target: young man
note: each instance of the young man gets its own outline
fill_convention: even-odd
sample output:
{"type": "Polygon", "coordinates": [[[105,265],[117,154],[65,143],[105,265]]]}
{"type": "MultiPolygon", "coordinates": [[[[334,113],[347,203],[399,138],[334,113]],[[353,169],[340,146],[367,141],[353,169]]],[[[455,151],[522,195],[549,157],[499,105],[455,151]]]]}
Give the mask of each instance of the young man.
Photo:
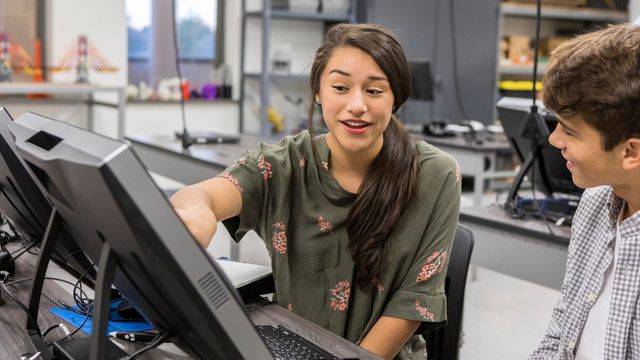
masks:
{"type": "Polygon", "coordinates": [[[544,103],[558,115],[558,125],[549,138],[549,142],[562,151],[575,184],[586,189],[574,218],[565,277],[559,300],[553,312],[549,327],[542,342],[529,359],[640,359],[640,210],[640,26],[625,24],[580,36],[560,46],[553,52],[544,81],[544,103]]]}

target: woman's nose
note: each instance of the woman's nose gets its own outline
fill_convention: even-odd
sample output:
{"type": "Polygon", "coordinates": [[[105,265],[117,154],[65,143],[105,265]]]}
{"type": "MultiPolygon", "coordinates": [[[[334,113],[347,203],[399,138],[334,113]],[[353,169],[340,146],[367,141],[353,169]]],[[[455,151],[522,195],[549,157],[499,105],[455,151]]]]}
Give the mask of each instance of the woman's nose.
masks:
{"type": "Polygon", "coordinates": [[[347,106],[347,110],[355,115],[360,115],[367,112],[367,106],[365,100],[363,96],[360,92],[353,92],[347,106]]]}

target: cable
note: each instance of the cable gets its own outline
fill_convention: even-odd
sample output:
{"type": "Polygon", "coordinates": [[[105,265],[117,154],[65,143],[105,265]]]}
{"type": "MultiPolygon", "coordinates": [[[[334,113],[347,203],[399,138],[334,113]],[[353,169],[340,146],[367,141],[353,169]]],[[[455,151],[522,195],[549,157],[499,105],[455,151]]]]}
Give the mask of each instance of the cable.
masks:
{"type": "MultiPolygon", "coordinates": [[[[5,292],[18,306],[20,308],[26,313],[30,321],[31,322],[37,326],[37,323],[33,317],[30,313],[29,310],[26,305],[19,300],[14,294],[12,294],[3,282],[0,282],[0,288],[5,291],[5,292]]],[[[39,328],[38,331],[39,333],[39,328]]]]}
{"type": "Polygon", "coordinates": [[[177,36],[177,29],[176,22],[177,24],[176,13],[176,4],[175,0],[171,0],[172,16],[172,33],[174,49],[175,63],[176,72],[179,78],[180,100],[182,123],[183,128],[182,139],[182,146],[184,150],[188,149],[193,143],[193,141],[189,135],[187,130],[185,108],[184,95],[182,89],[182,76],[180,67],[179,50],[177,36]]]}
{"type": "Polygon", "coordinates": [[[464,119],[469,119],[465,110],[464,106],[460,92],[460,86],[458,74],[458,63],[457,44],[455,27],[454,4],[454,0],[449,0],[449,11],[452,51],[452,62],[454,82],[454,86],[456,101],[459,109],[464,119]]]}
{"type": "Polygon", "coordinates": [[[39,241],[33,240],[33,241],[29,243],[18,249],[17,249],[10,253],[13,258],[14,261],[19,257],[29,250],[32,247],[36,245],[39,241]],[[14,254],[19,253],[17,252],[21,252],[19,254],[14,256],[14,254]]]}
{"type": "Polygon", "coordinates": [[[131,355],[126,359],[130,360],[134,360],[135,359],[144,353],[160,345],[166,339],[170,336],[170,332],[166,331],[162,331],[164,332],[159,333],[157,337],[147,346],[137,351],[131,355]]]}
{"type": "Polygon", "coordinates": [[[86,315],[82,323],[71,332],[66,335],[62,338],[58,340],[49,342],[45,345],[49,346],[53,345],[54,342],[58,342],[60,343],[72,338],[77,332],[81,330],[88,320],[90,316],[91,315],[86,315]]]}
{"type": "MultiPolygon", "coordinates": [[[[78,332],[87,322],[90,316],[90,312],[82,312],[72,308],[66,304],[59,300],[57,302],[63,307],[68,310],[72,311],[86,316],[82,323],[71,332],[65,331],[65,337],[56,341],[62,341],[67,338],[70,338],[78,332]]],[[[25,305],[12,295],[6,287],[9,286],[32,280],[32,278],[26,278],[5,283],[0,283],[5,292],[26,312],[28,317],[33,321],[31,315],[25,305]]],[[[74,293],[77,286],[82,283],[80,278],[75,284],[67,280],[54,277],[45,277],[46,280],[51,280],[66,283],[74,286],[74,293]]],[[[61,324],[57,324],[50,327],[42,333],[42,339],[51,331],[58,327],[61,327],[61,324]]],[[[79,289],[83,295],[82,298],[88,298],[83,290],[79,289]]],[[[49,346],[55,341],[52,341],[46,345],[49,346]]],[[[74,296],[74,300],[78,301],[74,296]]],[[[53,302],[56,301],[49,299],[53,302]]],[[[66,326],[62,329],[66,328],[66,326]]]]}
{"type": "Polygon", "coordinates": [[[532,112],[535,113],[537,112],[536,100],[537,96],[537,91],[536,87],[538,64],[538,58],[540,37],[541,17],[541,0],[536,0],[536,31],[534,45],[533,73],[532,84],[533,82],[532,91],[532,112]]]}
{"type": "MultiPolygon", "coordinates": [[[[435,18],[433,31],[434,37],[434,41],[432,51],[432,69],[437,69],[437,65],[439,41],[439,7],[440,1],[434,1],[435,11],[434,9],[435,18]]],[[[435,120],[436,101],[436,92],[434,89],[433,94],[433,100],[430,109],[430,119],[431,121],[435,120]]],[[[437,81],[434,74],[433,82],[436,83],[437,81]]]]}
{"type": "MultiPolygon", "coordinates": [[[[539,44],[540,40],[541,14],[541,0],[536,0],[536,29],[534,45],[533,73],[532,80],[532,100],[531,111],[534,115],[539,111],[536,104],[537,94],[536,84],[537,80],[538,68],[539,44]]],[[[538,203],[535,192],[535,185],[534,176],[536,164],[540,160],[536,159],[532,165],[531,170],[531,185],[534,202],[538,203]]],[[[538,211],[544,222],[549,233],[554,240],[557,240],[556,236],[553,231],[548,222],[548,220],[543,210],[542,211],[538,205],[538,211]]],[[[537,141],[536,139],[531,141],[537,141]]]]}
{"type": "MultiPolygon", "coordinates": [[[[535,204],[537,204],[537,212],[542,219],[549,233],[554,241],[558,241],[556,236],[549,224],[549,222],[543,210],[541,210],[540,205],[537,199],[535,191],[535,177],[534,179],[536,164],[538,160],[535,160],[531,167],[530,174],[531,180],[532,196],[535,204]]],[[[537,1],[540,2],[540,0],[537,1]]]]}

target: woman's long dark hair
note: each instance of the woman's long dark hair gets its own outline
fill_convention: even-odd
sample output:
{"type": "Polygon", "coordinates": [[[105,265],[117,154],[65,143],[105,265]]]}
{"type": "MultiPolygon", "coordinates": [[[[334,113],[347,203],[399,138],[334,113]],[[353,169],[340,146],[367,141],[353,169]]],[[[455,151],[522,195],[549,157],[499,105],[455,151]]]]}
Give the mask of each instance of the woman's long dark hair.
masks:
{"type": "MultiPolygon", "coordinates": [[[[384,143],[380,152],[370,167],[358,191],[356,200],[349,212],[347,231],[350,251],[356,265],[356,284],[363,286],[369,284],[376,280],[385,260],[391,244],[388,240],[402,213],[413,197],[417,172],[417,152],[411,136],[397,118],[392,115],[391,120],[383,135],[384,143]]],[[[393,112],[397,111],[410,95],[411,89],[411,76],[408,63],[401,46],[395,37],[381,26],[372,24],[340,24],[333,27],[327,32],[325,41],[317,51],[311,71],[311,91],[308,108],[309,128],[312,132],[312,123],[316,97],[320,89],[320,79],[327,63],[335,49],[342,47],[352,47],[360,49],[372,57],[387,77],[394,97],[393,112]]]]}

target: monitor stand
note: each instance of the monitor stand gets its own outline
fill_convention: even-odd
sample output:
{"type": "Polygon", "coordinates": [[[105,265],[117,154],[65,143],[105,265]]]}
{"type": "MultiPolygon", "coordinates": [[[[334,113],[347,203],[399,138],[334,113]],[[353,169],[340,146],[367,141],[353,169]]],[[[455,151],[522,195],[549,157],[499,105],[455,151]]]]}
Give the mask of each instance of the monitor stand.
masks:
{"type": "MultiPolygon", "coordinates": [[[[535,163],[535,160],[542,161],[541,151],[543,142],[547,141],[549,134],[549,130],[542,116],[534,109],[525,116],[521,132],[523,137],[531,140],[531,148],[509,190],[507,198],[504,207],[507,211],[514,215],[519,213],[518,204],[518,193],[524,178],[535,163]]],[[[547,177],[542,175],[544,180],[547,177]]],[[[544,170],[544,165],[540,167],[544,170]]]]}
{"type": "MultiPolygon", "coordinates": [[[[104,360],[119,359],[128,355],[107,339],[108,314],[110,295],[110,288],[115,272],[116,265],[115,257],[107,244],[104,244],[101,253],[98,276],[96,284],[96,296],[94,304],[92,332],[92,336],[88,338],[72,339],[66,339],[54,343],[54,359],[79,359],[104,360]],[[86,357],[88,347],[89,357],[86,357]]],[[[53,359],[43,339],[41,332],[37,324],[38,311],[47,268],[53,252],[57,238],[63,225],[63,219],[54,207],[49,219],[36,264],[30,296],[26,326],[27,344],[31,346],[33,352],[40,352],[40,357],[45,360],[53,359]]]]}

